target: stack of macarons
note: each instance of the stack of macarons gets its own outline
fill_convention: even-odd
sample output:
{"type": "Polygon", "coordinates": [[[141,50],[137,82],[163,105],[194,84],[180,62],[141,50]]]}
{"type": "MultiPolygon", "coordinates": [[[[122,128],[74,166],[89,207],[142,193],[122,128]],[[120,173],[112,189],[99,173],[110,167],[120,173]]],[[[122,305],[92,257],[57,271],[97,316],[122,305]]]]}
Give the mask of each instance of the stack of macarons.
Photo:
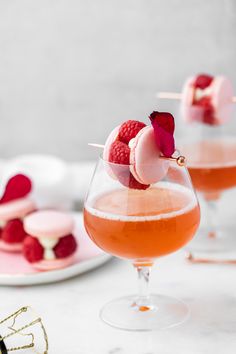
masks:
{"type": "Polygon", "coordinates": [[[74,223],[72,216],[66,213],[52,210],[37,210],[35,203],[31,198],[32,182],[28,177],[22,174],[18,174],[8,179],[0,200],[0,250],[8,252],[18,252],[22,253],[26,260],[39,270],[50,270],[63,268],[73,263],[73,259],[77,248],[77,241],[73,235],[74,223]]]}
{"type": "Polygon", "coordinates": [[[189,122],[193,122],[195,121],[204,123],[210,125],[218,125],[223,124],[230,119],[232,112],[232,106],[233,88],[229,79],[224,76],[213,76],[206,74],[200,74],[187,79],[184,85],[182,93],[182,114],[184,119],[189,122]]]}
{"type": "MultiPolygon", "coordinates": [[[[174,119],[171,114],[163,112],[153,112],[149,117],[153,125],[148,126],[142,122],[134,120],[129,120],[118,126],[110,133],[106,141],[103,153],[103,160],[110,163],[106,167],[107,171],[113,179],[117,179],[120,183],[129,188],[134,189],[144,190],[150,187],[150,185],[159,181],[166,175],[169,165],[169,160],[161,159],[164,133],[173,139],[174,127],[174,119]],[[171,132],[168,131],[170,122],[171,120],[171,132]]],[[[175,151],[171,147],[171,152],[168,157],[175,151]]]]}
{"type": "Polygon", "coordinates": [[[21,174],[17,174],[9,179],[5,187],[0,200],[0,249],[10,252],[21,252],[24,239],[26,235],[23,225],[23,221],[24,217],[36,209],[35,204],[31,198],[30,199],[30,194],[32,186],[31,180],[26,176],[21,174]]]}
{"type": "Polygon", "coordinates": [[[27,216],[24,220],[24,228],[27,234],[23,244],[23,253],[25,258],[36,268],[40,270],[52,270],[66,267],[72,263],[73,263],[74,257],[77,247],[77,242],[73,234],[74,226],[73,218],[68,214],[63,212],[51,210],[44,210],[40,211],[37,211],[27,216]]]}

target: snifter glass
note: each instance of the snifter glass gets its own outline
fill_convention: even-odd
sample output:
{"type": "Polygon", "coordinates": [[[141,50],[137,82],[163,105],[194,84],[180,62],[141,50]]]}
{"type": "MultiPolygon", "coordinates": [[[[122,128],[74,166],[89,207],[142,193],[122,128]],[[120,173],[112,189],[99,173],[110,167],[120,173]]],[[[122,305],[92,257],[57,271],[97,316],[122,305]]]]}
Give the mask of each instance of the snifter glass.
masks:
{"type": "Polygon", "coordinates": [[[156,259],[160,257],[176,251],[186,245],[193,237],[198,227],[200,219],[199,206],[187,169],[177,164],[176,160],[170,161],[165,175],[162,179],[145,190],[132,189],[125,187],[129,185],[130,173],[130,166],[111,163],[99,159],[84,206],[84,221],[87,232],[96,245],[105,251],[117,257],[128,260],[132,263],[138,274],[139,292],[137,296],[128,296],[111,301],[103,307],[100,314],[102,319],[108,324],[115,327],[128,330],[144,331],[167,328],[180,324],[188,317],[188,307],[181,301],[169,296],[150,294],[148,289],[150,272],[156,259]]]}
{"type": "Polygon", "coordinates": [[[232,119],[231,121],[221,125],[211,125],[195,122],[188,124],[186,123],[183,128],[179,146],[186,157],[187,161],[187,165],[192,181],[194,187],[201,197],[202,201],[203,219],[203,223],[196,238],[188,245],[189,259],[195,262],[211,262],[236,263],[236,241],[232,226],[223,224],[221,214],[226,214],[227,210],[220,214],[220,202],[226,191],[229,191],[236,187],[236,138],[234,134],[235,125],[232,119]]]}

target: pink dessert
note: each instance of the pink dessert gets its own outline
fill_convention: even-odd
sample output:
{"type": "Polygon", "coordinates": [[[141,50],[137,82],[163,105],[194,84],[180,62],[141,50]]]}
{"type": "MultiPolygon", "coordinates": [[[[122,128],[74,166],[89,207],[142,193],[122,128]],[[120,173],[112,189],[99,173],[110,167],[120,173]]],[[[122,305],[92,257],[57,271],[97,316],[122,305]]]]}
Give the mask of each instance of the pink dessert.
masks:
{"type": "Polygon", "coordinates": [[[151,184],[155,183],[163,178],[166,174],[168,170],[169,164],[168,160],[164,160],[160,159],[160,151],[155,143],[154,132],[153,128],[150,126],[146,126],[148,127],[143,128],[130,143],[130,168],[131,172],[137,181],[144,184],[151,184]]]}
{"type": "Polygon", "coordinates": [[[149,188],[150,185],[157,182],[163,178],[168,171],[169,163],[167,159],[162,158],[166,156],[170,158],[175,150],[173,141],[174,125],[174,119],[169,113],[161,112],[154,112],[149,116],[152,126],[148,126],[140,121],[129,120],[112,130],[106,141],[103,154],[104,161],[108,161],[109,164],[104,163],[109,176],[117,180],[126,187],[133,189],[138,189],[143,190],[149,188]],[[163,144],[164,140],[168,143],[163,144]]]}
{"type": "Polygon", "coordinates": [[[27,235],[23,243],[23,253],[25,258],[36,268],[40,270],[52,270],[66,267],[73,263],[74,254],[77,248],[77,241],[73,235],[74,223],[73,218],[68,214],[62,212],[50,210],[36,211],[24,219],[24,228],[27,235]]]}
{"type": "Polygon", "coordinates": [[[195,121],[204,123],[210,125],[218,125],[223,124],[230,119],[232,112],[232,106],[233,88],[229,79],[223,76],[212,76],[204,74],[188,78],[184,86],[182,96],[182,112],[184,120],[191,122],[195,121]]]}
{"type": "Polygon", "coordinates": [[[36,209],[35,204],[29,197],[29,194],[31,190],[31,183],[28,177],[19,174],[9,179],[0,200],[0,249],[7,252],[20,252],[22,248],[23,241],[26,235],[23,226],[23,221],[24,217],[36,209]]]}

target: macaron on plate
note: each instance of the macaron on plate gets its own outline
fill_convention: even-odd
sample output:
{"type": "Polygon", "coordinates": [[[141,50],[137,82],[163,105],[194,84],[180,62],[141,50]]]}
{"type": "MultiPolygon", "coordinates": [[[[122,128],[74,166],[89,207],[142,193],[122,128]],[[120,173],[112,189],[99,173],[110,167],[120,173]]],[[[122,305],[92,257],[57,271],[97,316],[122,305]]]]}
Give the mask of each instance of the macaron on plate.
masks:
{"type": "Polygon", "coordinates": [[[14,286],[19,285],[31,285],[56,282],[70,278],[96,268],[109,260],[111,256],[106,254],[95,245],[89,238],[83,226],[83,218],[82,213],[74,213],[73,216],[75,224],[74,236],[78,242],[79,246],[74,256],[73,262],[69,265],[61,269],[55,269],[45,271],[41,271],[34,267],[20,254],[5,252],[0,250],[0,285],[10,285],[14,286]]]}

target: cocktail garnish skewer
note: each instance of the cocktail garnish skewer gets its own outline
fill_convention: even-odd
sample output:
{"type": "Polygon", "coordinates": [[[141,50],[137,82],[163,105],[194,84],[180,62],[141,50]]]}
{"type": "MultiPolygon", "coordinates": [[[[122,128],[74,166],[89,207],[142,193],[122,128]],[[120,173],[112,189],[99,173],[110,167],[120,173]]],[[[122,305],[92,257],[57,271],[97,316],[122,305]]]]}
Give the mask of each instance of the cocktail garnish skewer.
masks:
{"type": "MultiPolygon", "coordinates": [[[[172,161],[176,161],[179,166],[184,166],[186,162],[186,158],[185,157],[181,155],[177,157],[171,157],[167,158],[167,157],[161,155],[160,158],[163,159],[172,161]]],[[[88,145],[94,147],[102,149],[104,149],[105,146],[101,144],[93,143],[88,143],[88,145]]]]}

